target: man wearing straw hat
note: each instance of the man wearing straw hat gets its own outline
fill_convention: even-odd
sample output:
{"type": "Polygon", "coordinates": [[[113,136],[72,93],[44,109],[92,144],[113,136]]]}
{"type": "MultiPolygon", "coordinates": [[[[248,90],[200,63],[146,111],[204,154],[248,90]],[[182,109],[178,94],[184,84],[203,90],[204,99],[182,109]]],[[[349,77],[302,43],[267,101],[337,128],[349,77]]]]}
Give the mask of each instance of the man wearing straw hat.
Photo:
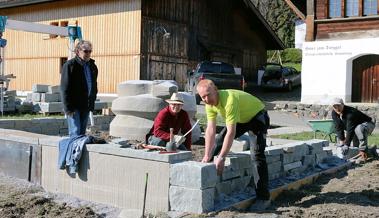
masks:
{"type": "MultiPolygon", "coordinates": [[[[177,136],[179,132],[184,133],[188,132],[191,128],[191,124],[187,112],[182,109],[184,103],[182,95],[179,93],[173,93],[170,99],[165,100],[169,105],[161,110],[158,114],[154,121],[153,127],[151,128],[147,142],[151,145],[166,146],[166,144],[170,139],[170,128],[173,128],[175,136],[176,134],[177,136]]],[[[179,150],[191,150],[191,132],[186,137],[186,138],[183,144],[179,145],[179,150]]]]}

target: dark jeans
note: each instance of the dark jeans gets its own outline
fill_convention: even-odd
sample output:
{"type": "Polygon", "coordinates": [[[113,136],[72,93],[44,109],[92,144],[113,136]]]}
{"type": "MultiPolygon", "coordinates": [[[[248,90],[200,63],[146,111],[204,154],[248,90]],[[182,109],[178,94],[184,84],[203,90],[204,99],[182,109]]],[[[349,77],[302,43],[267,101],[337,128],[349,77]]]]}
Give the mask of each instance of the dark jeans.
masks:
{"type": "MultiPolygon", "coordinates": [[[[247,123],[237,123],[236,129],[236,133],[235,138],[238,138],[246,132],[251,131],[257,136],[257,144],[254,148],[254,154],[259,176],[260,178],[257,184],[256,190],[257,198],[263,200],[269,200],[270,196],[268,188],[268,171],[265,154],[266,140],[267,129],[269,128],[270,123],[270,119],[266,111],[262,110],[254,117],[247,123]]],[[[226,132],[226,127],[216,136],[216,145],[213,152],[212,159],[220,153],[226,132]]]]}
{"type": "Polygon", "coordinates": [[[88,111],[84,112],[82,112],[78,110],[77,109],[73,115],[74,116],[67,116],[67,119],[69,136],[72,137],[80,135],[85,135],[87,125],[88,121],[89,112],[88,111]]]}

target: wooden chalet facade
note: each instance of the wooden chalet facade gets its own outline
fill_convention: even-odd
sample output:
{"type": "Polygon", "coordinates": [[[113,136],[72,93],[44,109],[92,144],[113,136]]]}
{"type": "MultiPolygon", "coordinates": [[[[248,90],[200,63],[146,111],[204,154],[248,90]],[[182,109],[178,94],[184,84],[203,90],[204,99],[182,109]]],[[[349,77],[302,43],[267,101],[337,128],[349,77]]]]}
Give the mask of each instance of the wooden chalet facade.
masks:
{"type": "MultiPolygon", "coordinates": [[[[266,63],[266,50],[283,49],[283,45],[251,2],[246,0],[84,0],[40,1],[2,0],[0,4],[0,15],[8,16],[9,19],[63,26],[77,24],[82,27],[83,38],[92,42],[94,49],[92,56],[99,68],[99,93],[116,93],[118,84],[123,81],[145,79],[149,80],[160,79],[175,79],[182,89],[186,83],[187,71],[195,67],[198,62],[205,60],[223,61],[228,62],[242,69],[243,74],[247,80],[256,80],[257,70],[261,64],[266,63]]],[[[48,84],[55,85],[59,83],[61,66],[68,54],[68,39],[49,35],[6,30],[3,38],[8,40],[5,58],[5,73],[13,73],[18,77],[10,83],[11,89],[22,90],[31,90],[32,84],[48,84]]]]}
{"type": "Polygon", "coordinates": [[[379,0],[309,0],[305,1],[295,0],[285,0],[306,26],[305,42],[303,44],[302,89],[302,102],[307,103],[323,103],[323,99],[329,99],[333,97],[341,97],[348,102],[366,102],[379,103],[379,0]]]}

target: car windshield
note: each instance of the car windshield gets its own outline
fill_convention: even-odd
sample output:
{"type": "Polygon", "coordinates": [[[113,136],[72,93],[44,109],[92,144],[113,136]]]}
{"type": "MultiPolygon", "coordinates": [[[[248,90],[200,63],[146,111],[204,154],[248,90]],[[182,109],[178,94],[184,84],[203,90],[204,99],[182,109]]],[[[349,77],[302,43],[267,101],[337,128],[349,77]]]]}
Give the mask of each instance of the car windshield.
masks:
{"type": "Polygon", "coordinates": [[[198,69],[198,72],[216,73],[230,73],[234,74],[235,72],[233,66],[225,63],[219,63],[203,62],[205,63],[201,63],[198,69]]]}
{"type": "Polygon", "coordinates": [[[266,65],[265,68],[264,76],[271,77],[281,77],[281,67],[278,65],[266,65]]]}

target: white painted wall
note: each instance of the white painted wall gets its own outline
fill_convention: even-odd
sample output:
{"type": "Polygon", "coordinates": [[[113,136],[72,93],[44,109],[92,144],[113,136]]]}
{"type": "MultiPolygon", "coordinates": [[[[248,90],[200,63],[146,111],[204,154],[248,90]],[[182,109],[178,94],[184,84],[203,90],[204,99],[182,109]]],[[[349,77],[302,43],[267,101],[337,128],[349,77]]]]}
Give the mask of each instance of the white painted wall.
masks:
{"type": "Polygon", "coordinates": [[[341,97],[346,102],[351,102],[352,84],[352,61],[361,56],[371,54],[379,54],[379,38],[371,38],[367,39],[361,39],[347,40],[331,41],[303,42],[302,71],[302,87],[301,102],[307,104],[329,104],[330,100],[336,97],[341,97]]]}

